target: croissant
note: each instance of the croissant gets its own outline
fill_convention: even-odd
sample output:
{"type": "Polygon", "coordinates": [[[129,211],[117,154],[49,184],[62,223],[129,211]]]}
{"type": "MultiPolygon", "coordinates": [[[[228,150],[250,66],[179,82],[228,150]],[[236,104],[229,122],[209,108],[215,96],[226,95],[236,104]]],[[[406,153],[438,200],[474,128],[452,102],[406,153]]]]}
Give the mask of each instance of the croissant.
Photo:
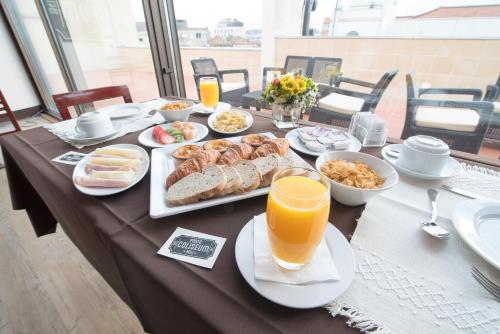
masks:
{"type": "Polygon", "coordinates": [[[220,156],[220,153],[216,150],[203,150],[195,153],[188,159],[184,162],[174,171],[168,176],[166,181],[167,187],[169,187],[174,184],[178,181],[186,176],[191,174],[195,172],[199,172],[207,165],[214,163],[216,163],[220,156]]]}
{"type": "Polygon", "coordinates": [[[289,144],[287,139],[283,138],[277,138],[275,139],[265,140],[262,145],[255,150],[252,155],[252,159],[260,157],[264,157],[269,155],[273,153],[277,153],[282,157],[287,154],[289,148],[289,144]]]}
{"type": "Polygon", "coordinates": [[[249,160],[254,150],[249,144],[243,143],[238,144],[234,144],[230,146],[227,150],[221,157],[218,164],[223,164],[229,166],[233,164],[239,160],[249,160]]]}

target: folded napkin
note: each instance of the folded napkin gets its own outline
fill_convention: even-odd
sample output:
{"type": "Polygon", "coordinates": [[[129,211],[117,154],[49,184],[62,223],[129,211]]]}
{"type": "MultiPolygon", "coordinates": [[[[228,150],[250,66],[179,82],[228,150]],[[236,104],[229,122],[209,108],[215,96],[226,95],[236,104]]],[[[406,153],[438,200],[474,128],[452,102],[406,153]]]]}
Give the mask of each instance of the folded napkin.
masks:
{"type": "Polygon", "coordinates": [[[166,122],[159,112],[149,117],[149,111],[154,110],[169,101],[162,99],[156,99],[154,100],[143,103],[143,111],[139,113],[137,117],[128,118],[116,120],[112,120],[113,125],[121,130],[117,134],[111,137],[93,141],[75,141],[69,138],[69,135],[74,133],[74,129],[76,124],[77,119],[72,119],[52,124],[44,125],[43,127],[67,143],[78,149],[98,144],[118,138],[126,134],[142,130],[154,125],[166,122]]]}
{"type": "Polygon", "coordinates": [[[292,284],[307,284],[332,280],[339,280],[339,274],[333,260],[326,241],[322,239],[310,263],[300,270],[294,271],[290,271],[279,268],[274,262],[269,244],[266,219],[266,214],[265,213],[254,217],[253,223],[254,229],[254,270],[256,279],[281,283],[292,284]]]}

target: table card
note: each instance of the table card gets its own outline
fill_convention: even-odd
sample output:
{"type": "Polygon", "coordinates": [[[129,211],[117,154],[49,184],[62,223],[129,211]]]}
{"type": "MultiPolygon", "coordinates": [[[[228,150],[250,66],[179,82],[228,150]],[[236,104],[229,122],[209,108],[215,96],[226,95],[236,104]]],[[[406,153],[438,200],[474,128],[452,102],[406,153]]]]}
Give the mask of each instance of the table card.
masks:
{"type": "Polygon", "coordinates": [[[53,159],[52,160],[52,161],[65,164],[73,165],[77,165],[79,161],[83,159],[86,155],[86,154],[81,153],[73,151],[69,151],[53,159]]]}
{"type": "Polygon", "coordinates": [[[211,235],[178,227],[165,243],[160,249],[157,254],[172,258],[207,268],[211,269],[215,262],[226,240],[227,239],[211,235]]]}

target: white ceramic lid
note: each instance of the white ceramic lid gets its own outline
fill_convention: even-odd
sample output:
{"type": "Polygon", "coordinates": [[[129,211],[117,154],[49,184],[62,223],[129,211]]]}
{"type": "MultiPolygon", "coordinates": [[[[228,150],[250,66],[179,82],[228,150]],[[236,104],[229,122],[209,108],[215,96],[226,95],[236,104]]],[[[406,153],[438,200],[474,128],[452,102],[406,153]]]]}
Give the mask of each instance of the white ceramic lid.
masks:
{"type": "Polygon", "coordinates": [[[404,141],[404,144],[413,149],[422,152],[440,155],[446,155],[450,154],[450,150],[447,144],[443,141],[437,138],[430,136],[422,135],[418,135],[409,138],[404,141]]]}
{"type": "Polygon", "coordinates": [[[96,111],[89,111],[79,116],[78,120],[80,124],[92,123],[103,120],[107,118],[109,119],[109,117],[104,113],[103,113],[96,111]]]}

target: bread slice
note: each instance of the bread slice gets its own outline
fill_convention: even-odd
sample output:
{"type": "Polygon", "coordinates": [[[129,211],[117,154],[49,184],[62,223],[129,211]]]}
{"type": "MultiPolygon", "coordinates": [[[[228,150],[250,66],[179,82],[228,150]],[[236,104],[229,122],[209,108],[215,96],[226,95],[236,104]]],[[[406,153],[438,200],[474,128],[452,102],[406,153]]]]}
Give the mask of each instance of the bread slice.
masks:
{"type": "Polygon", "coordinates": [[[285,156],[281,158],[280,170],[283,170],[295,167],[294,169],[284,173],[288,176],[294,175],[299,176],[303,176],[308,174],[308,171],[305,169],[312,169],[312,167],[308,164],[301,160],[296,160],[291,153],[292,152],[288,152],[285,156]],[[298,169],[300,168],[306,168],[304,169],[298,169]]]}
{"type": "Polygon", "coordinates": [[[238,160],[233,166],[237,171],[242,179],[242,183],[241,188],[243,192],[248,192],[256,189],[260,185],[261,179],[261,175],[259,170],[256,165],[253,161],[245,160],[238,160]]]}
{"type": "Polygon", "coordinates": [[[169,204],[174,206],[194,203],[202,199],[210,198],[219,193],[225,188],[227,181],[226,175],[220,167],[214,164],[210,164],[203,168],[202,172],[195,172],[183,178],[171,186],[167,190],[167,200],[169,204]]]}
{"type": "Polygon", "coordinates": [[[225,187],[220,194],[217,195],[222,196],[230,194],[243,192],[241,187],[243,182],[243,181],[240,175],[236,169],[234,167],[224,166],[223,169],[227,179],[227,182],[225,187]]]}
{"type": "Polygon", "coordinates": [[[257,166],[261,174],[262,178],[261,177],[260,187],[264,187],[270,185],[273,177],[280,169],[280,156],[276,152],[265,157],[261,157],[253,160],[253,161],[257,166]]]}

